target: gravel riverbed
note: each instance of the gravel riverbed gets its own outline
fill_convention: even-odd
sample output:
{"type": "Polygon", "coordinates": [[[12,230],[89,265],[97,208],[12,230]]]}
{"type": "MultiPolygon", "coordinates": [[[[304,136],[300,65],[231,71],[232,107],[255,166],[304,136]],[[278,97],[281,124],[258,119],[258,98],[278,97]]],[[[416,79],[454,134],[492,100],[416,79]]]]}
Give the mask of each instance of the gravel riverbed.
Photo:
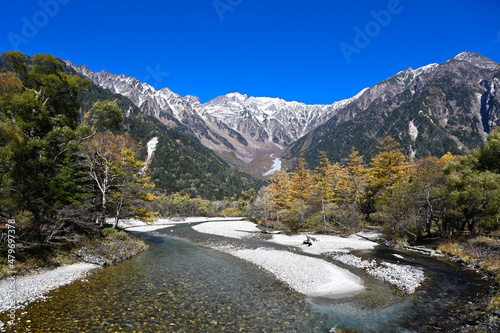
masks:
{"type": "Polygon", "coordinates": [[[33,301],[46,298],[45,294],[55,289],[79,279],[85,278],[90,271],[101,266],[87,263],[79,263],[66,266],[29,276],[15,277],[11,279],[5,279],[0,282],[0,300],[3,300],[0,304],[0,312],[15,309],[21,309],[33,301]]]}
{"type": "Polygon", "coordinates": [[[415,293],[415,291],[426,278],[422,269],[413,266],[396,264],[385,262],[378,263],[376,260],[365,260],[350,254],[331,254],[330,256],[334,259],[346,264],[362,269],[371,275],[381,279],[395,286],[409,294],[415,293]]]}
{"type": "Polygon", "coordinates": [[[226,248],[221,250],[237,257],[253,263],[268,271],[293,289],[303,294],[310,296],[329,296],[341,294],[349,294],[358,292],[364,290],[363,281],[354,274],[322,259],[302,255],[286,251],[266,248],[248,249],[231,249],[226,248]]]}

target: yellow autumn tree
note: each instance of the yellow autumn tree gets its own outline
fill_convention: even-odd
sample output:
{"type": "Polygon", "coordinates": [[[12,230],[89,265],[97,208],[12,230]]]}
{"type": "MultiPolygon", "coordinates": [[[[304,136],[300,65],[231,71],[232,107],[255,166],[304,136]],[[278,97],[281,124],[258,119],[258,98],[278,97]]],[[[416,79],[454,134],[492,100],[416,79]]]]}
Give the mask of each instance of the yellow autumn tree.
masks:
{"type": "Polygon", "coordinates": [[[291,195],[294,201],[306,201],[309,197],[313,188],[314,179],[310,171],[304,158],[300,158],[296,170],[292,173],[290,181],[290,187],[291,195]]]}
{"type": "Polygon", "coordinates": [[[326,198],[327,202],[337,202],[343,200],[343,181],[346,176],[346,171],[344,167],[337,163],[329,165],[326,171],[326,186],[325,184],[326,198]]]}
{"type": "Polygon", "coordinates": [[[358,210],[362,211],[367,195],[367,191],[370,180],[370,171],[365,164],[362,156],[353,148],[347,159],[345,160],[346,164],[345,172],[341,181],[343,196],[345,201],[355,205],[358,210]]]}
{"type": "Polygon", "coordinates": [[[413,172],[414,166],[402,152],[397,142],[391,137],[386,137],[381,143],[379,147],[380,153],[373,158],[371,162],[371,166],[369,184],[372,196],[379,197],[386,194],[390,195],[393,189],[403,182],[407,182],[410,178],[413,172]]]}
{"type": "Polygon", "coordinates": [[[283,209],[287,209],[290,205],[291,201],[290,180],[290,174],[284,169],[273,175],[270,185],[266,189],[264,196],[265,200],[264,203],[270,213],[276,213],[277,218],[279,219],[279,211],[283,209]]]}

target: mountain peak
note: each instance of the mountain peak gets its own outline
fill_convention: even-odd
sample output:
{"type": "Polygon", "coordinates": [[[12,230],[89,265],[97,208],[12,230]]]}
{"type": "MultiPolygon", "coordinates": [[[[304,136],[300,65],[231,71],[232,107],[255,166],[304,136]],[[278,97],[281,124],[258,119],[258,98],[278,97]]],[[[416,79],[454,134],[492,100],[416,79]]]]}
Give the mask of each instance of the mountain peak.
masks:
{"type": "Polygon", "coordinates": [[[237,92],[233,92],[233,93],[226,94],[226,98],[227,97],[231,99],[238,99],[236,100],[242,101],[248,99],[248,96],[246,94],[244,95],[237,92]]]}
{"type": "Polygon", "coordinates": [[[473,52],[463,52],[454,57],[455,60],[460,60],[467,61],[471,62],[473,58],[474,59],[488,59],[482,56],[477,53],[473,52]]]}
{"type": "Polygon", "coordinates": [[[452,59],[456,60],[468,62],[478,67],[480,67],[486,69],[494,69],[498,67],[498,64],[493,61],[490,59],[480,55],[474,52],[462,52],[452,59]]]}

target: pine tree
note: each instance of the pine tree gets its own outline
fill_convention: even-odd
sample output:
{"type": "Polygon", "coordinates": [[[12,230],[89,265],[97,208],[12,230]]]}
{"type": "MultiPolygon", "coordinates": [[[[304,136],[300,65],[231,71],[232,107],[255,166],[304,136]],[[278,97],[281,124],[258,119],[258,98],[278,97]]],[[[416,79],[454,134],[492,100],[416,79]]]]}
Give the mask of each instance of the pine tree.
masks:
{"type": "Polygon", "coordinates": [[[370,182],[370,170],[366,168],[362,156],[353,148],[346,161],[347,166],[343,185],[345,189],[345,199],[349,202],[354,204],[358,208],[360,212],[363,211],[363,207],[367,198],[367,189],[370,182]]]}
{"type": "Polygon", "coordinates": [[[372,193],[372,195],[376,197],[381,195],[388,194],[402,182],[407,182],[410,178],[414,167],[402,153],[398,143],[392,137],[386,137],[378,148],[382,151],[372,159],[370,174],[370,183],[369,183],[372,193]]]}
{"type": "Polygon", "coordinates": [[[308,199],[311,193],[314,179],[312,175],[307,166],[307,164],[304,158],[300,158],[298,166],[291,176],[290,189],[292,198],[299,201],[304,202],[308,199]]]}

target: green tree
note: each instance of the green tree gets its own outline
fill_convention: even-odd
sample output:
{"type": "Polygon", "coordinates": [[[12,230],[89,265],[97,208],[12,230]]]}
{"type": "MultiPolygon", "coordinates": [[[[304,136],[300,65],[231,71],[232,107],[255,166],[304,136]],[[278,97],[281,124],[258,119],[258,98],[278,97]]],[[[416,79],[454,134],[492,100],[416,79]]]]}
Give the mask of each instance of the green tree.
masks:
{"type": "Polygon", "coordinates": [[[454,229],[461,231],[467,229],[474,234],[480,229],[487,231],[498,228],[500,219],[500,176],[498,164],[500,157],[498,152],[500,147],[500,127],[491,132],[488,138],[488,142],[480,149],[475,151],[470,155],[457,162],[451,162],[445,170],[447,187],[449,192],[448,199],[448,209],[449,209],[447,221],[454,229]]]}
{"type": "Polygon", "coordinates": [[[124,140],[121,142],[126,144],[125,148],[122,148],[121,155],[121,167],[119,171],[119,177],[116,185],[111,194],[112,199],[109,201],[113,205],[114,217],[115,221],[113,226],[116,228],[120,219],[125,217],[130,218],[138,218],[146,222],[152,222],[157,219],[158,212],[153,212],[148,209],[147,203],[157,200],[157,196],[151,192],[155,186],[151,181],[151,177],[147,176],[147,164],[135,158],[136,153],[132,149],[135,145],[129,142],[129,140],[124,140]]]}
{"type": "Polygon", "coordinates": [[[65,74],[61,63],[51,55],[34,55],[31,59],[19,52],[5,52],[1,57],[6,67],[0,78],[0,154],[2,189],[0,193],[3,215],[14,216],[16,211],[26,211],[33,215],[31,228],[26,228],[26,234],[20,236],[45,238],[47,242],[56,241],[59,229],[68,229],[63,225],[53,225],[54,211],[53,207],[56,202],[57,183],[53,181],[64,159],[64,154],[77,138],[80,133],[77,128],[78,112],[80,105],[77,98],[79,90],[90,88],[89,82],[79,77],[65,74]]]}

